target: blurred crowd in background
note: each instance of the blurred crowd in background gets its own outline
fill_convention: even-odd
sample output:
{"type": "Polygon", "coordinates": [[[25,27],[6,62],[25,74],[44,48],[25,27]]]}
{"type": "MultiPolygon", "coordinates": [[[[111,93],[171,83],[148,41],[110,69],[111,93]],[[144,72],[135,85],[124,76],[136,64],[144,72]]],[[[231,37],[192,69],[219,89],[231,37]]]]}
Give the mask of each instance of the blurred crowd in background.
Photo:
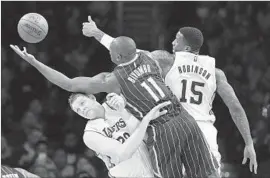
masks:
{"type": "MultiPolygon", "coordinates": [[[[110,61],[109,52],[95,40],[84,37],[81,32],[82,22],[87,21],[87,16],[91,14],[98,27],[113,36],[119,35],[116,26],[117,2],[48,2],[44,3],[28,2],[3,2],[2,6],[1,65],[1,102],[2,111],[1,122],[1,158],[2,164],[24,168],[43,177],[67,178],[78,177],[84,178],[93,177],[107,178],[107,172],[103,162],[96,157],[94,152],[86,147],[81,140],[86,121],[72,112],[68,105],[69,93],[51,84],[29,64],[18,57],[14,52],[9,49],[9,44],[17,44],[21,47],[27,47],[28,52],[34,55],[40,61],[54,68],[70,77],[83,76],[92,76],[103,71],[111,71],[114,66],[110,61]],[[43,15],[49,23],[49,34],[44,41],[38,44],[27,44],[20,39],[17,32],[17,24],[22,15],[29,12],[37,12],[43,15]]],[[[178,28],[184,25],[192,25],[201,29],[205,37],[205,43],[202,52],[216,58],[216,65],[226,73],[229,82],[233,87],[248,116],[258,158],[259,164],[259,174],[263,176],[269,175],[270,159],[270,45],[270,3],[264,2],[168,2],[167,6],[168,12],[163,14],[167,16],[163,21],[163,26],[165,39],[164,43],[165,49],[171,51],[171,42],[175,35],[178,28]],[[179,9],[191,10],[189,12],[181,11],[179,9]]],[[[217,120],[215,124],[219,132],[218,139],[223,165],[223,177],[251,177],[247,166],[241,166],[244,144],[240,134],[234,124],[226,107],[218,96],[213,103],[217,120]]],[[[105,94],[100,94],[96,97],[101,102],[104,98],[105,94]]]]}

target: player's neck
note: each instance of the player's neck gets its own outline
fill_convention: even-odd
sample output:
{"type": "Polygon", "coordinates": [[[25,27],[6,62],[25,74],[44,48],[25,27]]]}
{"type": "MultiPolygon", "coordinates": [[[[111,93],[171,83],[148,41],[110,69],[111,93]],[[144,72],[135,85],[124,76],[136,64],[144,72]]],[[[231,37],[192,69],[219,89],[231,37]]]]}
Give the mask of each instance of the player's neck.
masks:
{"type": "Polygon", "coordinates": [[[182,52],[189,53],[197,55],[199,55],[199,51],[177,51],[174,53],[182,52]]]}
{"type": "Polygon", "coordinates": [[[125,66],[130,64],[134,62],[134,60],[135,62],[138,57],[138,54],[135,54],[134,58],[129,61],[128,62],[119,64],[118,66],[125,66]]]}

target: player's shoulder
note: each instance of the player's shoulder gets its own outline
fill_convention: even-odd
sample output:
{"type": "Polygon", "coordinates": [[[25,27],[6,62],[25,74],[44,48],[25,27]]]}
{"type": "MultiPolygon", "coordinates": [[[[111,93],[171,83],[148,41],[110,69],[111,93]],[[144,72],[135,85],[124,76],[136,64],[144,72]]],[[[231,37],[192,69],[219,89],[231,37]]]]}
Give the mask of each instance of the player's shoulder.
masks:
{"type": "Polygon", "coordinates": [[[199,55],[199,59],[205,64],[214,64],[215,66],[215,58],[207,55],[199,55]]]}
{"type": "Polygon", "coordinates": [[[86,123],[86,125],[84,131],[89,131],[102,132],[102,131],[107,124],[105,120],[102,118],[98,118],[100,119],[90,120],[86,123]]]}
{"type": "Polygon", "coordinates": [[[158,62],[159,65],[162,69],[170,67],[169,68],[173,65],[173,64],[175,60],[175,55],[168,52],[169,51],[161,50],[154,50],[156,51],[152,51],[151,54],[153,60],[158,62]]]}
{"type": "Polygon", "coordinates": [[[218,83],[220,81],[227,81],[226,75],[225,75],[224,71],[220,70],[222,69],[216,68],[215,69],[215,74],[217,82],[218,83]]]}

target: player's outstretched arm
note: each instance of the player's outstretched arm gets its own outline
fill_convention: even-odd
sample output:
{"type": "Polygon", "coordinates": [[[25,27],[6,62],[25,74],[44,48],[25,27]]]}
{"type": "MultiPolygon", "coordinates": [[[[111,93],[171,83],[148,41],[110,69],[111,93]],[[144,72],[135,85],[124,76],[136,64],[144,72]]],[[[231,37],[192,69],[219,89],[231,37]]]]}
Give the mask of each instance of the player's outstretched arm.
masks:
{"type": "Polygon", "coordinates": [[[250,170],[252,173],[252,169],[254,165],[254,171],[256,174],[257,170],[257,163],[255,150],[254,148],[248,121],[246,114],[235,93],[233,89],[230,84],[229,84],[225,75],[223,71],[219,69],[216,69],[217,92],[221,97],[224,102],[228,108],[232,118],[237,127],[241,134],[245,142],[246,146],[244,152],[244,156],[243,163],[244,165],[249,157],[250,161],[250,170]]]}
{"type": "Polygon", "coordinates": [[[101,134],[92,130],[88,131],[86,129],[83,138],[85,144],[91,149],[99,153],[109,156],[114,164],[116,164],[130,158],[139,147],[141,144],[143,140],[146,133],[146,131],[150,121],[157,118],[162,115],[163,115],[167,112],[166,110],[160,111],[160,109],[170,104],[170,102],[165,102],[158,105],[151,110],[143,119],[140,124],[131,136],[122,144],[118,141],[114,139],[104,136],[101,134]]]}
{"type": "MultiPolygon", "coordinates": [[[[82,31],[84,36],[89,37],[93,37],[109,50],[111,44],[115,38],[114,38],[109,35],[105,33],[97,27],[95,22],[92,20],[91,16],[88,16],[88,22],[84,22],[82,31]]],[[[150,55],[150,52],[144,50],[138,49],[137,48],[137,52],[143,51],[148,55],[150,55]]]]}
{"type": "Polygon", "coordinates": [[[47,79],[54,84],[67,91],[74,92],[79,92],[87,94],[93,94],[103,92],[115,92],[119,93],[119,88],[120,88],[116,78],[112,73],[101,73],[93,77],[82,77],[70,78],[59,72],[45,65],[37,60],[36,59],[33,55],[27,53],[26,49],[25,47],[23,51],[20,50],[18,46],[10,45],[11,48],[22,58],[33,66],[47,79]]]}

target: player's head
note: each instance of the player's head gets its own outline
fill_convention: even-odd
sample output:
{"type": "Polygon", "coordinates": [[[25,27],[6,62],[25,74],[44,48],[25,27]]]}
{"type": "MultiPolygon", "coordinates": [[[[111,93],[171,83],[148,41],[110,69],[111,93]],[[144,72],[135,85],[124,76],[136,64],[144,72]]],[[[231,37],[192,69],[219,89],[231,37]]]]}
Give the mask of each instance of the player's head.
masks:
{"type": "Polygon", "coordinates": [[[202,32],[198,29],[193,27],[182,27],[184,28],[180,28],[177,34],[175,39],[172,43],[173,47],[173,52],[184,51],[195,53],[199,53],[200,49],[203,44],[204,39],[203,36],[202,32]]]}
{"type": "Polygon", "coordinates": [[[73,111],[80,115],[81,116],[87,119],[104,118],[105,116],[105,111],[102,105],[96,101],[96,99],[94,95],[87,95],[79,93],[75,93],[71,95],[69,99],[69,103],[73,111]]]}
{"type": "Polygon", "coordinates": [[[124,63],[128,62],[133,59],[136,54],[136,45],[133,39],[123,36],[121,36],[114,39],[110,46],[110,53],[112,62],[113,62],[118,65],[124,63]]]}

